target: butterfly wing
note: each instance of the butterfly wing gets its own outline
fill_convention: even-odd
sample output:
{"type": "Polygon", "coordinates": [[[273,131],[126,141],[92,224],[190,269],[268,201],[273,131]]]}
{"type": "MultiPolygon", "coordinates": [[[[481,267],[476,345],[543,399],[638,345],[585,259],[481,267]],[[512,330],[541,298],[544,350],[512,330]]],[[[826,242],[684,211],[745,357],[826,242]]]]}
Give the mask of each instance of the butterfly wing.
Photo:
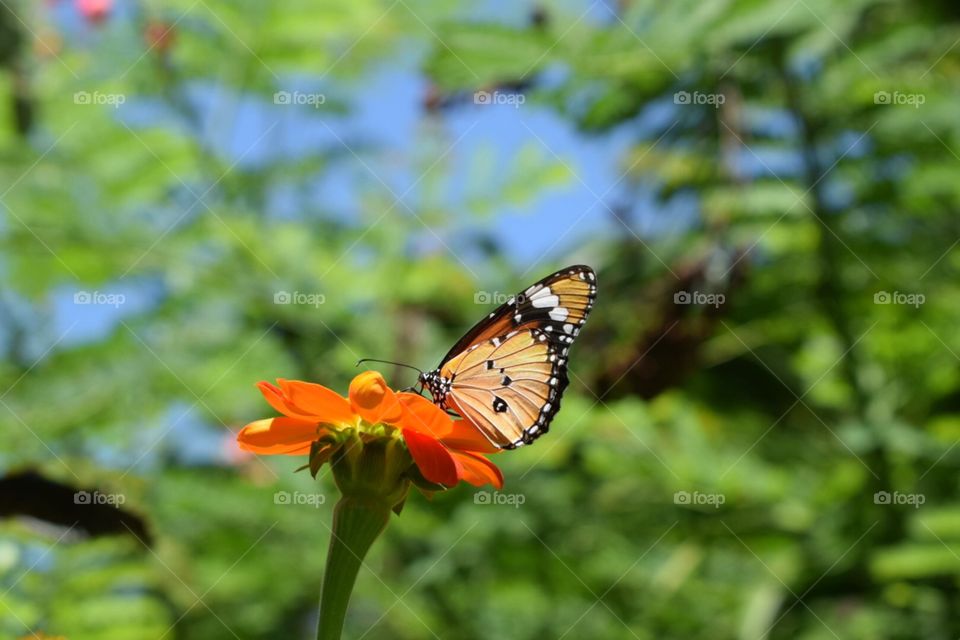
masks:
{"type": "Polygon", "coordinates": [[[464,336],[444,359],[436,373],[450,384],[431,387],[435,401],[454,410],[480,430],[492,443],[502,448],[514,448],[531,442],[548,430],[550,422],[559,409],[561,396],[568,383],[567,371],[568,351],[590,312],[596,295],[596,278],[592,268],[583,265],[569,267],[548,276],[507,301],[464,336]]]}
{"type": "Polygon", "coordinates": [[[522,328],[542,328],[557,335],[565,333],[571,337],[569,343],[578,333],[592,307],[596,293],[596,276],[592,268],[585,265],[574,265],[553,273],[530,286],[526,290],[511,297],[472,328],[453,346],[441,362],[441,366],[473,345],[492,338],[504,336],[511,331],[522,328]]]}
{"type": "Polygon", "coordinates": [[[502,338],[493,338],[472,346],[465,352],[441,367],[441,375],[452,381],[446,396],[446,404],[475,426],[495,445],[502,448],[513,448],[530,442],[547,430],[549,422],[559,408],[559,398],[568,383],[565,356],[560,355],[561,349],[547,339],[547,334],[537,328],[513,331],[502,338]]]}

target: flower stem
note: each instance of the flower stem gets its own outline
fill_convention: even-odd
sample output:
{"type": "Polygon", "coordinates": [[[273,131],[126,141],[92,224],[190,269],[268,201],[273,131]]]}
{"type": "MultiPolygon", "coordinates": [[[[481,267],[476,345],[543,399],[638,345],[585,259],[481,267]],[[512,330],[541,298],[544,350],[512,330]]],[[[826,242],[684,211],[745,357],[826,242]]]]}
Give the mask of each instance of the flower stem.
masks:
{"type": "Polygon", "coordinates": [[[359,569],[368,551],[378,536],[386,529],[391,513],[391,507],[382,501],[360,496],[343,496],[335,506],[333,526],[322,589],[317,635],[317,640],[340,640],[347,608],[359,569]]]}

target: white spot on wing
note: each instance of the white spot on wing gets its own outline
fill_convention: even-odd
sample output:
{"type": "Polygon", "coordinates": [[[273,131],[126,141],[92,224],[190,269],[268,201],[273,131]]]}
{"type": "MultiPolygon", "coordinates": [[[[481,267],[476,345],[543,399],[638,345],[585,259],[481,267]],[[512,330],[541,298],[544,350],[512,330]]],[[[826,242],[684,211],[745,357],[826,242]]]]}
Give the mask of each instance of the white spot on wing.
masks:
{"type": "Polygon", "coordinates": [[[552,292],[549,286],[543,287],[535,292],[534,294],[530,296],[531,299],[535,299],[548,296],[552,294],[552,292]]]}
{"type": "Polygon", "coordinates": [[[563,328],[564,332],[569,333],[567,334],[573,333],[573,329],[574,329],[573,325],[569,323],[563,325],[563,328]]]}
{"type": "Polygon", "coordinates": [[[569,310],[564,307],[556,307],[549,312],[549,316],[554,320],[558,322],[562,322],[567,318],[569,314],[569,310]]]}
{"type": "Polygon", "coordinates": [[[534,307],[543,308],[556,307],[559,303],[559,297],[555,295],[548,295],[544,296],[539,296],[531,297],[530,301],[534,307]]]}

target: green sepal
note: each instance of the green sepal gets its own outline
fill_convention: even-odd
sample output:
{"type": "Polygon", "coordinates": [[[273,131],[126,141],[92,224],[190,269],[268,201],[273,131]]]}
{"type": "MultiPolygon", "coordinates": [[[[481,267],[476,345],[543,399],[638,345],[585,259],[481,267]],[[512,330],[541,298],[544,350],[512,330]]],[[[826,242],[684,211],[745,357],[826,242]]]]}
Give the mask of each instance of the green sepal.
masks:
{"type": "Polygon", "coordinates": [[[432,501],[433,497],[437,492],[435,491],[424,489],[420,487],[417,487],[418,491],[429,501],[432,501]]]}
{"type": "Polygon", "coordinates": [[[326,462],[328,462],[339,447],[336,444],[336,438],[325,437],[312,443],[311,448],[309,462],[306,466],[310,469],[311,475],[315,480],[319,471],[326,462]]]}

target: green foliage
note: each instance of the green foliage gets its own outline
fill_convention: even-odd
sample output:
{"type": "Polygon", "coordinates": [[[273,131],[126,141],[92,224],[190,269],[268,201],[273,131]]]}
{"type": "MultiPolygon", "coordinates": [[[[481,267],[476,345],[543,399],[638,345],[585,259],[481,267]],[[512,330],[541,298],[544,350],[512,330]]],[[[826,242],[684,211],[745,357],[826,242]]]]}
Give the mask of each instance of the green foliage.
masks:
{"type": "MultiPolygon", "coordinates": [[[[41,631],[79,640],[311,638],[335,490],[325,473],[293,473],[305,460],[242,458],[231,445],[238,427],[272,413],[253,388],[257,379],[303,378],[345,391],[358,357],[373,356],[428,366],[481,314],[474,291],[519,289],[533,276],[581,259],[600,268],[599,304],[573,352],[572,383],[550,433],[534,446],[498,456],[513,504],[488,503],[471,488],[409,499],[361,570],[344,635],[359,638],[957,638],[960,601],[960,382],[956,323],[960,124],[956,117],[960,16],[950,3],[788,1],[628,2],[616,14],[551,2],[529,26],[475,17],[471,3],[139,2],[99,25],[60,25],[42,4],[10,3],[0,15],[0,102],[10,105],[0,125],[2,249],[0,396],[1,471],[37,468],[57,482],[125,496],[124,509],[143,517],[154,540],[150,548],[125,531],[99,538],[21,517],[0,520],[0,637],[41,631]],[[547,257],[522,269],[492,241],[499,215],[579,184],[571,158],[559,158],[537,137],[506,157],[493,141],[460,158],[456,136],[438,124],[476,90],[514,90],[525,91],[520,113],[550,113],[591,141],[615,133],[632,141],[619,163],[627,196],[652,196],[600,232],[613,213],[598,204],[576,230],[552,229],[558,242],[547,257]],[[329,135],[299,147],[301,127],[347,117],[359,110],[350,93],[375,73],[412,58],[441,106],[426,104],[402,169],[423,178],[409,194],[378,178],[396,151],[373,137],[329,135]],[[344,211],[318,189],[346,163],[354,173],[355,211],[344,211]],[[274,105],[273,93],[298,87],[326,95],[322,107],[274,105]],[[118,308],[70,305],[84,291],[128,296],[118,308]],[[173,29],[171,44],[151,49],[142,32],[153,20],[173,29]],[[719,306],[673,304],[678,291],[724,294],[719,306]],[[77,102],[77,92],[124,97],[124,108],[77,102]],[[275,304],[279,292],[313,295],[311,304],[275,304]],[[80,339],[92,315],[106,317],[102,330],[80,339]]],[[[409,370],[385,371],[396,388],[412,382],[409,370]]]]}

